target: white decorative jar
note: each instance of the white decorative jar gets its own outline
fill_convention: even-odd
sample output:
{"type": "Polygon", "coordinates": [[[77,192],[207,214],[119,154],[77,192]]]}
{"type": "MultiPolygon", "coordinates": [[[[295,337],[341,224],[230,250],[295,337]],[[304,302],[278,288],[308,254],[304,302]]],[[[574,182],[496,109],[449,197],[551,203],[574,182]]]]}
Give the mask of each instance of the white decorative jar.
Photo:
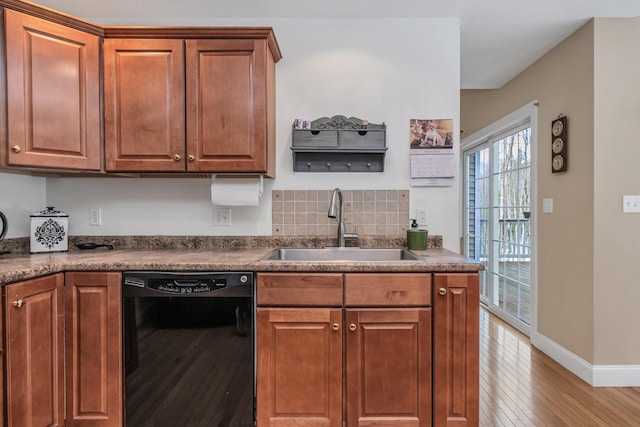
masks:
{"type": "Polygon", "coordinates": [[[33,214],[31,216],[30,249],[30,253],[55,252],[64,252],[68,251],[68,215],[51,207],[47,207],[47,209],[33,214]]]}

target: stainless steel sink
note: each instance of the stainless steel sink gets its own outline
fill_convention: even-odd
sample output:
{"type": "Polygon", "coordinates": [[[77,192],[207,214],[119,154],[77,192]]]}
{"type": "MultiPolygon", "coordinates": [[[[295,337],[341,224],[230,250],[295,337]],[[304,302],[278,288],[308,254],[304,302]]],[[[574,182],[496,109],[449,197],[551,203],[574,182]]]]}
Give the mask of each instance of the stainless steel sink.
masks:
{"type": "Polygon", "coordinates": [[[286,248],[273,250],[260,260],[263,261],[307,261],[311,262],[344,261],[379,262],[406,261],[422,261],[424,259],[404,249],[381,249],[375,248],[369,249],[346,247],[327,247],[325,248],[286,248]]]}

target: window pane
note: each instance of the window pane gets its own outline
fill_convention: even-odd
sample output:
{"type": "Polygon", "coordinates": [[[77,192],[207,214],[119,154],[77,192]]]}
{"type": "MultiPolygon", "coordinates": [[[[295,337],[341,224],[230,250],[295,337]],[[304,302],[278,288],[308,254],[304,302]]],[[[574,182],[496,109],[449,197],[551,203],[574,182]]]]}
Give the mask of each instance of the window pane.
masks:
{"type": "Polygon", "coordinates": [[[526,167],[530,166],[531,162],[531,155],[530,138],[531,128],[529,127],[519,132],[519,149],[520,167],[526,167]]]}

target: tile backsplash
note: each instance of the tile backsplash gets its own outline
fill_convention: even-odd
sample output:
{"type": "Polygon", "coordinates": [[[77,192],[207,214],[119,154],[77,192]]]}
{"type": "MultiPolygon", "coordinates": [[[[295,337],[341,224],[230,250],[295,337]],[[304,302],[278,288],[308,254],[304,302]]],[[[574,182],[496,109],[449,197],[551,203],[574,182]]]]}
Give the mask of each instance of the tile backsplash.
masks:
{"type": "MultiPolygon", "coordinates": [[[[392,236],[404,236],[410,224],[409,215],[409,190],[341,190],[344,203],[344,219],[347,233],[354,232],[356,226],[358,235],[365,236],[379,235],[392,236]]],[[[327,217],[332,190],[272,190],[272,235],[290,235],[301,236],[332,235],[337,233],[338,220],[327,217]]]]}

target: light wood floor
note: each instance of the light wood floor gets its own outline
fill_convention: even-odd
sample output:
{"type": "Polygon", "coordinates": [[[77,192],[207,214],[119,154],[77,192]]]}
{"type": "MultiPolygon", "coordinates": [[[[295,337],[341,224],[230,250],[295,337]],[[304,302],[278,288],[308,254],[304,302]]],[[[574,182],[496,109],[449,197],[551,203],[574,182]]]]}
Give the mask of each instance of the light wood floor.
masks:
{"type": "Polygon", "coordinates": [[[480,316],[480,425],[488,427],[515,426],[640,426],[640,387],[611,388],[591,387],[540,351],[531,346],[527,337],[481,308],[480,316]]]}

